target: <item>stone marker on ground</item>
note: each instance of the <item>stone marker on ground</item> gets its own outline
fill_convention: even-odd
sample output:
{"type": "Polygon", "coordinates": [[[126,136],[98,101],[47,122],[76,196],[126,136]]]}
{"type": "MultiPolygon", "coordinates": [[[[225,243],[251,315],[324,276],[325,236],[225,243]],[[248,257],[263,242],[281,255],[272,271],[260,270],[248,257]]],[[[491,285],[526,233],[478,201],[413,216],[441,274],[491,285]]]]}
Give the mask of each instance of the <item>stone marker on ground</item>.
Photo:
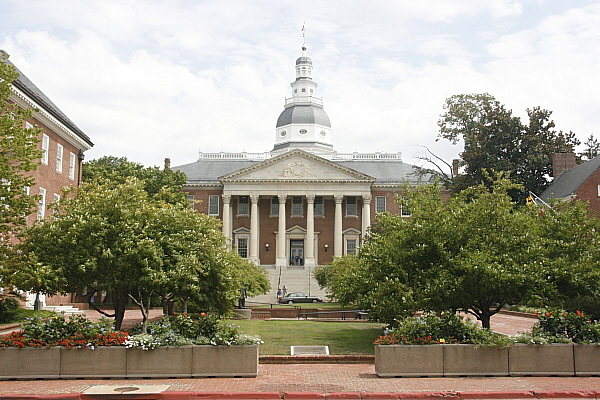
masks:
{"type": "Polygon", "coordinates": [[[291,346],[291,355],[329,355],[329,351],[328,346],[291,346]]]}

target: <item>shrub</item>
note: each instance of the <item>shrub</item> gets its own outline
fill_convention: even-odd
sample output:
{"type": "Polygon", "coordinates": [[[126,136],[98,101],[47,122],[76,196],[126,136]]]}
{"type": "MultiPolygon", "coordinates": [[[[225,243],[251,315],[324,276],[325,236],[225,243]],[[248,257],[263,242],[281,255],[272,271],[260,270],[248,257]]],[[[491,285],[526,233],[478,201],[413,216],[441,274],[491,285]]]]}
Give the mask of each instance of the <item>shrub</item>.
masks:
{"type": "Polygon", "coordinates": [[[538,321],[532,330],[532,335],[546,337],[549,341],[553,338],[564,339],[577,343],[600,343],[600,324],[596,321],[591,320],[586,314],[580,311],[568,312],[563,310],[553,309],[538,314],[538,321]]]}
{"type": "Polygon", "coordinates": [[[19,306],[18,301],[11,297],[4,297],[0,296],[0,323],[6,323],[13,322],[18,312],[19,306]]]}
{"type": "Polygon", "coordinates": [[[440,343],[452,343],[475,344],[499,346],[509,346],[510,340],[507,336],[496,333],[480,328],[477,324],[465,319],[459,315],[449,312],[444,312],[439,315],[432,313],[425,313],[419,317],[412,317],[406,318],[399,322],[398,326],[392,329],[386,330],[385,334],[376,339],[375,344],[416,344],[420,345],[440,343]]]}

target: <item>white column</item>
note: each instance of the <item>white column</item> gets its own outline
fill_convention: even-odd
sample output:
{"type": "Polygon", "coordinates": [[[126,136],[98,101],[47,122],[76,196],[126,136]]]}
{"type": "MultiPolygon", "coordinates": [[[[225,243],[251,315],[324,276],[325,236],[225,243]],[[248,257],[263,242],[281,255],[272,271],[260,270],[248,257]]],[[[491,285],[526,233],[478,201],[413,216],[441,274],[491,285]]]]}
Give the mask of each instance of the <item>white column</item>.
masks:
{"type": "Polygon", "coordinates": [[[259,195],[251,195],[250,198],[251,203],[250,226],[250,232],[249,255],[249,260],[257,264],[259,263],[258,254],[258,246],[259,242],[258,231],[258,205],[259,195]]]}
{"type": "Polygon", "coordinates": [[[279,205],[278,236],[276,252],[277,256],[276,265],[279,266],[287,266],[286,251],[286,195],[278,195],[279,205]]]}
{"type": "Polygon", "coordinates": [[[315,195],[306,195],[307,207],[307,226],[306,224],[307,233],[305,247],[305,265],[310,267],[315,266],[314,238],[314,205],[315,195]]]}
{"type": "Polygon", "coordinates": [[[222,228],[223,234],[226,240],[227,248],[231,249],[231,229],[230,204],[231,196],[223,194],[222,196],[223,204],[223,214],[222,224],[223,224],[222,228]]]}
{"type": "Polygon", "coordinates": [[[343,249],[342,226],[342,204],[344,196],[340,195],[334,195],[335,205],[335,211],[334,234],[334,257],[341,257],[343,254],[343,249]]]}
{"type": "Polygon", "coordinates": [[[370,223],[370,208],[371,200],[372,198],[370,194],[368,195],[363,195],[362,200],[363,200],[362,221],[362,240],[364,240],[368,227],[369,229],[370,223]]]}

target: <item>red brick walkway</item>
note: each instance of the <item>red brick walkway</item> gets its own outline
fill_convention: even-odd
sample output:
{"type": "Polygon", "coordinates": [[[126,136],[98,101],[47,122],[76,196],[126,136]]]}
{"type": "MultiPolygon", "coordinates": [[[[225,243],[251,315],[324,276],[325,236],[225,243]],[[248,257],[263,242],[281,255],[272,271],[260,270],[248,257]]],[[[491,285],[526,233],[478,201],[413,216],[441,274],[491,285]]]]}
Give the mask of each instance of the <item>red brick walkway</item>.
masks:
{"type": "Polygon", "coordinates": [[[42,381],[8,381],[0,382],[0,394],[42,395],[80,393],[92,385],[117,385],[128,386],[135,385],[162,384],[171,385],[166,393],[185,392],[210,394],[227,393],[253,393],[256,399],[265,394],[292,393],[339,393],[354,394],[352,398],[359,398],[360,394],[409,393],[420,392],[421,396],[438,397],[447,397],[457,392],[480,393],[474,398],[515,398],[532,397],[534,392],[545,393],[541,397],[584,398],[600,398],[600,377],[573,377],[563,378],[553,377],[447,378],[377,378],[373,365],[365,364],[276,365],[272,364],[261,364],[257,378],[222,378],[131,380],[64,380],[42,381]],[[487,393],[490,397],[485,397],[481,392],[487,393]]]}

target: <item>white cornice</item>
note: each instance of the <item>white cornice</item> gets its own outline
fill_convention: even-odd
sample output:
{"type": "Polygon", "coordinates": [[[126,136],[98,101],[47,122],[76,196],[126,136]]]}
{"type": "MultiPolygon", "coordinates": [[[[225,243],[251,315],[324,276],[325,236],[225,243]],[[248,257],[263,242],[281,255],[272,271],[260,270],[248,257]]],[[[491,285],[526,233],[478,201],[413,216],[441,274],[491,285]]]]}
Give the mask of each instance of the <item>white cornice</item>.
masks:
{"type": "Polygon", "coordinates": [[[222,182],[303,182],[310,183],[323,182],[326,180],[306,179],[290,179],[248,180],[244,179],[239,181],[235,178],[253,171],[258,170],[291,157],[298,156],[318,162],[356,177],[356,180],[333,180],[330,182],[360,182],[367,183],[374,182],[375,178],[347,167],[341,166],[333,162],[302,150],[296,149],[285,153],[256,164],[246,167],[223,176],[218,179],[222,182]]]}
{"type": "Polygon", "coordinates": [[[39,110],[35,114],[35,118],[38,119],[47,126],[62,137],[78,148],[84,151],[91,149],[91,146],[82,139],[73,131],[46,111],[44,107],[40,105],[20,90],[13,85],[11,85],[13,95],[11,98],[17,105],[23,108],[35,108],[39,110]]]}

